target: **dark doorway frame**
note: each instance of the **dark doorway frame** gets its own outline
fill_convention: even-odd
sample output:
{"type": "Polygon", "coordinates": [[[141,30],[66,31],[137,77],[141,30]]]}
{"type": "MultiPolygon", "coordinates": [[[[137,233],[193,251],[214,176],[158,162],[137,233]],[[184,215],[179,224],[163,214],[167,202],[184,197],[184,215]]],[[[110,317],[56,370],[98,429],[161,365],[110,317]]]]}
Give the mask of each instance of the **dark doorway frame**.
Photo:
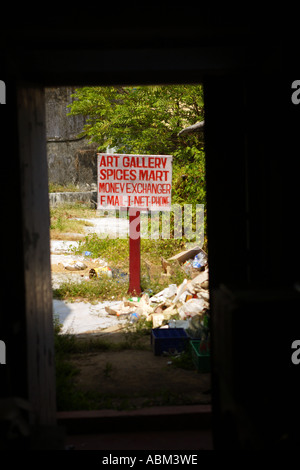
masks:
{"type": "MultiPolygon", "coordinates": [[[[264,282],[279,281],[272,254],[275,247],[283,246],[284,231],[277,231],[269,195],[275,195],[282,184],[279,160],[273,157],[275,148],[272,131],[275,119],[271,112],[276,108],[270,97],[266,97],[264,92],[267,86],[271,94],[275,92],[280,82],[281,52],[280,47],[263,45],[258,36],[236,29],[232,45],[232,31],[220,28],[215,35],[215,29],[173,31],[165,29],[119,30],[100,35],[97,29],[73,31],[70,35],[62,28],[54,32],[49,28],[34,34],[13,29],[5,32],[7,48],[2,52],[7,88],[7,112],[3,120],[9,119],[10,125],[7,129],[14,158],[6,161],[7,175],[15,175],[18,189],[15,195],[16,213],[10,240],[15,243],[16,251],[10,258],[7,280],[4,285],[7,294],[13,296],[15,288],[19,294],[20,305],[13,318],[0,317],[10,367],[3,381],[2,397],[23,397],[30,405],[31,425],[38,430],[55,428],[57,424],[55,394],[49,240],[49,216],[43,88],[47,86],[176,83],[204,83],[206,115],[205,133],[207,169],[207,193],[210,287],[213,300],[221,284],[240,284],[248,288],[254,280],[264,282]],[[20,259],[22,276],[17,279],[13,291],[9,281],[20,259]],[[226,212],[219,201],[225,193],[228,206],[226,212]],[[259,140],[255,136],[252,130],[254,119],[259,140]],[[256,260],[257,255],[262,259],[258,271],[256,260]],[[231,227],[221,233],[218,227],[231,227]],[[273,178],[265,177],[270,170],[273,178]]],[[[219,426],[220,418],[226,406],[226,393],[232,394],[220,386],[220,368],[224,367],[231,371],[231,365],[216,347],[213,356],[213,429],[216,445],[221,446],[224,429],[219,426]]],[[[229,407],[233,424],[232,440],[227,445],[242,445],[235,432],[238,428],[235,419],[236,410],[229,407]]],[[[278,216],[282,217],[282,191],[278,191],[280,196],[278,216]]],[[[213,337],[218,338],[218,325],[214,325],[213,337]]],[[[289,280],[294,279],[295,269],[289,272],[289,280]]],[[[4,188],[9,189],[9,182],[4,181],[4,188]]],[[[223,340],[228,341],[232,331],[223,340]]],[[[213,301],[212,316],[216,307],[213,301]]],[[[281,281],[288,282],[283,275],[281,281]]]]}

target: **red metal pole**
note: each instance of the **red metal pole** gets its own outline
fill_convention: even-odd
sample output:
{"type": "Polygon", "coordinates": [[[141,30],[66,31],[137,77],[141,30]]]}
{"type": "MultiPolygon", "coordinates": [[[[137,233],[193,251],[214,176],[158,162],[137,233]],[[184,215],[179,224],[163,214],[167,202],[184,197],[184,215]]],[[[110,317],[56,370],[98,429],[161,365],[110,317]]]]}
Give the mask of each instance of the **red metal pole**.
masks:
{"type": "Polygon", "coordinates": [[[134,208],[129,208],[129,288],[128,293],[134,295],[138,295],[141,293],[140,280],[140,211],[134,208]]]}

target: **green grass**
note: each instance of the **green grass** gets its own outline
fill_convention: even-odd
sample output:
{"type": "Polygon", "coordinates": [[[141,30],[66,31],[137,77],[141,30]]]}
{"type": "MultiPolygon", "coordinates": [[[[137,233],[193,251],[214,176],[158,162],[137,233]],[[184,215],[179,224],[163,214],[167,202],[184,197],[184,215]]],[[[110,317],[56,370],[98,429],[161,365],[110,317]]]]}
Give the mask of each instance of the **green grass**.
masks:
{"type": "MultiPolygon", "coordinates": [[[[53,290],[53,298],[59,300],[69,300],[82,299],[91,302],[110,300],[122,300],[129,297],[128,292],[128,283],[121,280],[106,278],[99,278],[99,279],[83,281],[77,283],[73,282],[64,282],[57,288],[53,290]]],[[[162,281],[160,277],[151,279],[145,275],[141,280],[141,288],[142,292],[148,292],[152,295],[154,295],[170,285],[171,284],[181,284],[186,276],[184,272],[179,272],[170,277],[167,277],[162,281]]]]}
{"type": "MultiPolygon", "coordinates": [[[[90,251],[93,258],[100,258],[106,260],[113,272],[125,273],[125,278],[119,277],[109,278],[105,277],[93,280],[82,281],[78,283],[72,282],[66,282],[61,284],[59,288],[53,291],[54,298],[61,300],[84,299],[88,301],[121,300],[125,297],[128,297],[127,293],[128,289],[129,259],[129,239],[113,239],[107,238],[103,239],[94,234],[92,234],[79,241],[78,248],[73,249],[74,253],[80,254],[84,251],[90,251]]],[[[169,277],[162,277],[163,270],[161,266],[161,257],[167,258],[182,250],[182,240],[141,240],[141,288],[143,292],[148,292],[153,295],[159,292],[170,284],[181,284],[186,276],[177,263],[173,263],[173,274],[169,277]],[[155,267],[155,272],[149,272],[149,263],[155,267]]]]}
{"type": "Polygon", "coordinates": [[[85,233],[84,228],[87,226],[93,226],[90,222],[83,220],[75,220],[75,218],[90,218],[95,217],[95,210],[89,209],[87,207],[76,204],[65,204],[60,206],[51,208],[50,211],[50,234],[52,239],[59,239],[65,233],[76,233],[83,234],[85,233]]]}
{"type": "Polygon", "coordinates": [[[128,287],[127,283],[115,279],[105,278],[83,281],[78,283],[72,282],[65,282],[61,284],[59,288],[53,290],[53,298],[59,300],[83,299],[90,302],[97,301],[112,300],[121,300],[127,295],[128,287]]]}
{"type": "MultiPolygon", "coordinates": [[[[96,217],[96,210],[79,205],[65,204],[56,208],[52,208],[50,212],[51,218],[51,239],[64,238],[64,233],[68,233],[70,239],[70,233],[78,234],[82,234],[83,239],[79,240],[79,246],[73,253],[80,254],[84,251],[91,251],[91,258],[100,258],[106,261],[114,272],[118,271],[126,274],[125,281],[121,279],[100,279],[77,283],[66,282],[54,291],[54,299],[70,299],[81,298],[90,301],[117,299],[121,300],[127,294],[129,269],[129,239],[111,238],[101,238],[94,234],[83,236],[85,226],[90,225],[88,221],[74,220],[74,218],[87,218],[96,217]]],[[[154,294],[171,284],[181,284],[186,276],[177,263],[172,263],[173,273],[171,277],[162,276],[163,272],[161,262],[162,258],[167,259],[185,249],[185,239],[149,239],[141,238],[141,290],[147,292],[154,294]]]]}
{"type": "Polygon", "coordinates": [[[49,183],[48,187],[49,193],[60,192],[77,192],[81,190],[74,184],[70,183],[66,185],[63,185],[55,183],[49,183]]]}
{"type": "MultiPolygon", "coordinates": [[[[86,236],[84,240],[80,240],[77,252],[79,253],[86,250],[91,251],[94,258],[101,257],[104,253],[107,260],[117,262],[128,259],[129,255],[129,239],[109,238],[110,237],[100,238],[95,234],[90,235],[86,236]]],[[[153,263],[157,262],[160,264],[161,257],[168,258],[175,254],[176,252],[180,252],[184,247],[184,241],[181,239],[141,239],[141,257],[146,256],[151,259],[153,263]]]]}

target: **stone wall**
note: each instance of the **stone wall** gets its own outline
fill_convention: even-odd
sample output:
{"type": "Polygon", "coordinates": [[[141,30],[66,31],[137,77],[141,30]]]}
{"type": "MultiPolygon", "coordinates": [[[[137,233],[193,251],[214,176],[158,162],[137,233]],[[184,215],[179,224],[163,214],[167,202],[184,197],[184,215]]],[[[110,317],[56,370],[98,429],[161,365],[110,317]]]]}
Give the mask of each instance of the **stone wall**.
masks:
{"type": "Polygon", "coordinates": [[[47,148],[48,168],[49,182],[64,185],[71,183],[76,185],[83,189],[96,185],[97,181],[97,145],[88,143],[87,139],[78,137],[84,126],[85,120],[82,116],[66,116],[69,111],[67,105],[71,103],[73,99],[71,96],[75,91],[75,87],[55,87],[55,88],[45,88],[46,112],[46,126],[47,148]]]}

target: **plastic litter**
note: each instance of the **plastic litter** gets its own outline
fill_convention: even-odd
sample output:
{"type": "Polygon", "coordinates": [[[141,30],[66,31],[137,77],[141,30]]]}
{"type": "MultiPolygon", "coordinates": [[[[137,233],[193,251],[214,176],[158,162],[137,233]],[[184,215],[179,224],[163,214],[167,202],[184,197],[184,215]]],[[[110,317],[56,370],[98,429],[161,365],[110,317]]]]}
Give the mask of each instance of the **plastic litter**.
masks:
{"type": "Polygon", "coordinates": [[[82,253],[84,255],[82,256],[88,257],[92,257],[92,253],[90,251],[86,251],[82,253]]]}
{"type": "Polygon", "coordinates": [[[135,323],[139,320],[140,316],[137,312],[133,312],[130,316],[130,322],[131,324],[135,323]]]}
{"type": "Polygon", "coordinates": [[[195,256],[192,264],[193,268],[197,268],[199,269],[205,266],[206,266],[207,262],[207,257],[205,253],[201,251],[200,253],[199,253],[195,256]]]}
{"type": "Polygon", "coordinates": [[[89,273],[89,277],[90,279],[97,278],[101,278],[106,276],[110,278],[112,277],[112,273],[111,269],[107,266],[102,266],[98,268],[94,268],[90,269],[89,273]]]}
{"type": "Polygon", "coordinates": [[[170,329],[171,328],[182,328],[187,329],[189,326],[189,321],[187,320],[178,320],[170,319],[168,323],[170,329]]]}
{"type": "Polygon", "coordinates": [[[177,288],[177,294],[173,301],[173,302],[175,305],[185,290],[187,286],[187,279],[184,279],[183,283],[177,288]]]}
{"type": "Polygon", "coordinates": [[[208,309],[204,314],[192,316],[189,320],[189,325],[186,331],[191,338],[199,340],[206,341],[207,345],[206,345],[209,350],[210,336],[210,314],[208,309]]]}
{"type": "Polygon", "coordinates": [[[119,283],[119,281],[123,282],[127,282],[128,280],[129,275],[127,273],[123,272],[118,269],[114,268],[112,268],[112,276],[113,278],[118,280],[119,283]]]}
{"type": "Polygon", "coordinates": [[[190,260],[185,261],[182,267],[184,271],[187,275],[191,275],[191,273],[193,266],[193,260],[190,259],[190,260]]]}
{"type": "Polygon", "coordinates": [[[77,261],[72,264],[67,264],[63,267],[66,267],[64,268],[70,271],[74,271],[83,270],[87,268],[87,265],[80,261],[77,261]]]}
{"type": "Polygon", "coordinates": [[[200,313],[205,309],[205,304],[203,299],[198,299],[192,298],[183,304],[179,309],[179,314],[182,319],[186,317],[191,317],[200,313]]]}
{"type": "Polygon", "coordinates": [[[177,285],[175,284],[171,284],[166,288],[164,289],[160,292],[151,297],[151,303],[159,303],[171,298],[177,294],[177,285]]]}
{"type": "Polygon", "coordinates": [[[155,313],[154,312],[151,316],[151,317],[153,328],[157,328],[162,326],[165,318],[163,314],[155,313]]]}
{"type": "Polygon", "coordinates": [[[128,299],[130,300],[128,301],[133,302],[140,302],[141,298],[142,297],[132,297],[128,299]]]}

